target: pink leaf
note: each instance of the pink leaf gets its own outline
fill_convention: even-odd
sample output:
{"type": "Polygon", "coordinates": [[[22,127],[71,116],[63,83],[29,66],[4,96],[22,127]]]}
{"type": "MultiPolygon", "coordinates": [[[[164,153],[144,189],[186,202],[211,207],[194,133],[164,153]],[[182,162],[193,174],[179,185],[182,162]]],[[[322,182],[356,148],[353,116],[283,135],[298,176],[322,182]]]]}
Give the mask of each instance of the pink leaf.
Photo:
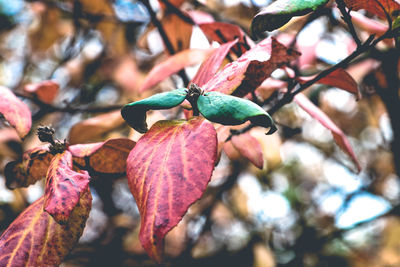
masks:
{"type": "Polygon", "coordinates": [[[245,134],[238,135],[234,135],[231,140],[232,143],[235,148],[239,151],[242,156],[246,158],[257,167],[257,168],[262,169],[264,164],[263,153],[262,148],[258,140],[252,136],[248,133],[243,133],[245,134]]]}
{"type": "Polygon", "coordinates": [[[39,99],[45,103],[50,104],[51,104],[57,95],[59,90],[59,86],[56,82],[49,80],[45,81],[44,81],[37,83],[28,84],[24,86],[24,90],[30,93],[32,93],[36,95],[39,99]]]}

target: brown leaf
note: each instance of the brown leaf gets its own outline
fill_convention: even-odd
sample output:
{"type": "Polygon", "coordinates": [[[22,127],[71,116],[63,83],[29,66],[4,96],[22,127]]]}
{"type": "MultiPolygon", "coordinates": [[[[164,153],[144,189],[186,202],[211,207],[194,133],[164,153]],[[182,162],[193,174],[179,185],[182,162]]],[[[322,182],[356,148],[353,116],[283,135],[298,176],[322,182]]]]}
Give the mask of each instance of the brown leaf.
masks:
{"type": "Polygon", "coordinates": [[[81,197],[88,189],[90,177],[86,171],[78,172],[73,171],[73,166],[72,155],[69,151],[65,151],[62,153],[56,154],[51,161],[46,176],[46,184],[44,202],[44,210],[50,214],[59,224],[66,224],[69,220],[70,216],[72,212],[78,204],[81,197]]]}
{"type": "Polygon", "coordinates": [[[49,80],[45,81],[44,81],[37,83],[28,84],[24,86],[24,90],[27,92],[35,94],[38,98],[39,99],[45,103],[50,104],[51,104],[57,95],[59,90],[59,86],[56,82],[49,80]]]}
{"type": "Polygon", "coordinates": [[[343,132],[338,127],[326,114],[311,102],[304,94],[300,93],[295,96],[294,101],[312,117],[321,123],[325,127],[330,130],[333,136],[336,143],[351,159],[356,166],[359,173],[361,171],[361,167],[353,150],[347,138],[343,132]]]}
{"type": "Polygon", "coordinates": [[[75,162],[78,162],[81,166],[88,167],[85,162],[84,157],[88,157],[89,159],[90,168],[93,168],[95,171],[105,173],[124,173],[126,170],[126,160],[130,151],[132,150],[136,143],[131,140],[126,138],[120,138],[118,139],[111,139],[104,142],[89,144],[83,144],[73,145],[69,147],[69,151],[72,153],[75,162]]]}
{"type": "Polygon", "coordinates": [[[8,123],[15,128],[21,138],[23,138],[29,133],[32,123],[31,117],[31,113],[27,105],[17,98],[12,91],[5,87],[0,86],[0,114],[4,116],[8,123]]]}
{"type": "Polygon", "coordinates": [[[5,170],[6,184],[8,188],[13,189],[20,187],[26,187],[46,177],[47,170],[50,164],[50,162],[53,156],[49,151],[48,146],[43,146],[28,150],[23,154],[21,161],[14,161],[10,162],[6,165],[5,170]]]}
{"type": "Polygon", "coordinates": [[[86,190],[80,199],[78,204],[72,212],[69,221],[64,225],[58,224],[48,213],[43,210],[44,201],[44,197],[42,197],[23,211],[5,231],[0,238],[0,266],[25,266],[29,267],[44,266],[58,266],[78,241],[81,235],[90,211],[92,198],[89,190],[86,190]]]}
{"type": "Polygon", "coordinates": [[[394,11],[399,10],[400,10],[400,4],[398,1],[394,0],[344,0],[344,1],[346,5],[349,9],[356,10],[363,9],[373,14],[377,15],[381,18],[386,18],[385,12],[386,12],[391,16],[394,11]]]}
{"type": "Polygon", "coordinates": [[[193,25],[190,24],[184,21],[176,15],[174,13],[170,13],[161,20],[164,29],[168,37],[171,42],[175,52],[181,51],[190,48],[190,41],[192,33],[193,25]]]}

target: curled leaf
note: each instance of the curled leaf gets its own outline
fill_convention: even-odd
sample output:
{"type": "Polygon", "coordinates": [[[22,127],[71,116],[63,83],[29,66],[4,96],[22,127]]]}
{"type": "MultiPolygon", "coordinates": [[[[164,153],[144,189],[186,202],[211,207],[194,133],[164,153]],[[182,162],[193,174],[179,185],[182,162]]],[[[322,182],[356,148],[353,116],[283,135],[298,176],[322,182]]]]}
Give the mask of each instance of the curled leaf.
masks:
{"type": "Polygon", "coordinates": [[[329,0],[306,0],[308,1],[300,0],[277,0],[260,11],[253,19],[251,27],[252,34],[256,35],[265,31],[272,31],[286,24],[292,17],[305,15],[316,10],[321,7],[325,5],[329,0]]]}
{"type": "Polygon", "coordinates": [[[187,92],[186,88],[181,88],[175,90],[154,95],[148,98],[125,105],[121,110],[121,114],[124,119],[129,125],[140,133],[144,133],[148,130],[146,120],[146,112],[151,109],[154,110],[166,109],[174,107],[182,103],[185,99],[187,92]]]}
{"type": "Polygon", "coordinates": [[[235,149],[240,152],[241,155],[246,158],[257,167],[257,168],[262,169],[264,165],[264,161],[262,148],[258,140],[254,137],[248,133],[243,133],[245,134],[238,135],[234,135],[231,140],[232,143],[235,149]]]}
{"type": "Polygon", "coordinates": [[[31,117],[31,113],[27,105],[17,98],[12,91],[5,87],[0,86],[0,112],[8,122],[12,126],[14,127],[21,138],[25,137],[29,133],[32,123],[31,117]]]}
{"type": "Polygon", "coordinates": [[[91,208],[91,195],[88,188],[81,197],[78,204],[72,212],[68,222],[64,225],[58,224],[48,213],[43,210],[43,205],[46,199],[42,197],[24,210],[4,232],[0,238],[0,266],[58,266],[69,252],[74,247],[82,233],[91,208]]]}
{"type": "Polygon", "coordinates": [[[44,210],[50,214],[59,223],[63,224],[67,223],[72,212],[77,205],[82,194],[88,189],[90,177],[86,171],[79,173],[72,170],[73,166],[72,155],[69,151],[65,151],[62,153],[56,154],[51,161],[46,177],[46,184],[44,202],[44,210]]]}
{"type": "Polygon", "coordinates": [[[251,101],[233,96],[227,95],[217,92],[207,92],[200,96],[197,102],[197,105],[199,110],[202,115],[210,121],[226,125],[238,125],[250,120],[254,125],[270,128],[267,134],[271,134],[276,131],[276,127],[272,119],[268,113],[258,105],[251,101]]]}
{"type": "Polygon", "coordinates": [[[26,187],[46,177],[47,170],[50,164],[50,162],[53,156],[49,151],[48,146],[42,146],[33,149],[27,150],[23,155],[21,161],[15,161],[9,162],[6,166],[4,171],[6,179],[6,184],[8,188],[13,189],[20,187],[26,187]]]}
{"type": "Polygon", "coordinates": [[[199,116],[188,121],[183,120],[165,121],[160,121],[153,125],[149,131],[141,137],[128,156],[127,165],[127,175],[130,189],[137,203],[141,218],[141,225],[139,239],[149,256],[158,262],[162,260],[164,237],[173,227],[177,225],[191,204],[200,198],[205,190],[212,174],[217,155],[217,139],[215,130],[212,124],[199,116]]]}

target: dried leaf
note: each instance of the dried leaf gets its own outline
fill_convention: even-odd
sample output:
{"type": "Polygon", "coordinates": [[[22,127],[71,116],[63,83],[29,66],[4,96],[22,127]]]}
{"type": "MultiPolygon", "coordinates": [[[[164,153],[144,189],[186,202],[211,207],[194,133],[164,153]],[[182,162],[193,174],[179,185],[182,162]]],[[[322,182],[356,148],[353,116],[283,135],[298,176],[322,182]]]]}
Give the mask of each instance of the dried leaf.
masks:
{"type": "Polygon", "coordinates": [[[377,15],[381,18],[386,18],[386,16],[385,12],[386,12],[391,16],[392,16],[394,11],[400,10],[400,3],[396,0],[344,0],[345,5],[350,9],[355,10],[363,9],[373,14],[377,15]]]}
{"type": "Polygon", "coordinates": [[[257,168],[262,169],[264,164],[263,153],[262,148],[260,144],[257,139],[252,136],[248,133],[246,133],[239,135],[234,135],[231,140],[231,141],[233,145],[240,153],[244,158],[246,158],[257,167],[257,168]]]}
{"type": "Polygon", "coordinates": [[[202,88],[206,91],[218,91],[227,94],[232,94],[241,97],[246,95],[250,92],[255,90],[266,79],[267,79],[274,70],[282,66],[299,57],[300,53],[291,49],[288,49],[273,38],[266,38],[244,54],[237,60],[227,65],[216,75],[207,82],[202,88]]]}
{"type": "Polygon", "coordinates": [[[8,122],[9,124],[15,128],[21,138],[25,137],[29,133],[32,123],[31,117],[31,113],[27,105],[17,98],[12,91],[5,87],[0,86],[0,112],[8,122]]]}
{"type": "Polygon", "coordinates": [[[43,211],[44,197],[42,197],[21,213],[18,217],[4,232],[0,238],[0,266],[30,266],[34,267],[39,266],[58,266],[78,241],[81,235],[90,211],[92,198],[89,189],[82,196],[77,206],[72,212],[69,221],[64,225],[58,224],[47,212],[43,211]]]}
{"type": "Polygon", "coordinates": [[[27,92],[35,94],[38,98],[39,99],[45,103],[50,104],[51,104],[57,95],[59,90],[59,86],[56,82],[49,80],[45,81],[44,81],[37,83],[28,84],[24,86],[24,90],[27,92]]]}
{"type": "Polygon", "coordinates": [[[204,61],[215,49],[211,48],[209,49],[187,49],[169,57],[164,61],[153,67],[151,71],[147,75],[145,80],[143,84],[139,90],[141,92],[145,91],[156,85],[170,76],[174,74],[188,66],[198,64],[204,61]]]}
{"type": "MultiPolygon", "coordinates": [[[[333,72],[319,80],[317,83],[328,85],[330,86],[339,88],[347,91],[355,95],[357,99],[361,99],[361,94],[358,88],[357,82],[356,82],[348,72],[343,69],[338,69],[333,72]]],[[[308,81],[313,79],[315,76],[310,76],[312,77],[301,77],[298,79],[300,83],[304,83],[308,81]]]]}
{"type": "Polygon", "coordinates": [[[72,155],[69,151],[65,151],[62,153],[56,154],[51,161],[46,177],[46,184],[44,202],[44,210],[50,214],[58,223],[63,224],[67,223],[73,210],[78,204],[80,198],[88,189],[90,177],[86,171],[78,172],[73,171],[73,166],[72,155]]]}
{"type": "Polygon", "coordinates": [[[254,36],[265,31],[272,31],[286,24],[292,17],[305,15],[316,10],[321,7],[325,5],[329,0],[310,0],[306,1],[298,0],[277,0],[263,9],[254,17],[252,22],[251,29],[254,36]]]}
{"type": "Polygon", "coordinates": [[[197,117],[187,121],[182,120],[168,121],[159,121],[141,138],[128,156],[127,165],[127,174],[129,185],[137,203],[141,217],[140,241],[150,257],[158,262],[162,260],[164,237],[181,219],[186,212],[189,206],[201,197],[211,177],[217,155],[217,140],[216,133],[212,124],[201,118],[197,117]]]}
{"type": "Polygon", "coordinates": [[[190,24],[184,21],[174,13],[170,13],[162,19],[161,22],[166,33],[168,37],[171,42],[175,52],[181,51],[190,48],[190,41],[192,33],[193,25],[190,24]]]}
{"type": "Polygon", "coordinates": [[[191,82],[201,87],[202,86],[216,74],[226,56],[234,45],[238,42],[238,38],[234,40],[227,43],[223,44],[218,48],[208,57],[206,61],[203,62],[192,81],[191,82]]]}
{"type": "Polygon", "coordinates": [[[104,142],[89,144],[80,144],[71,146],[67,149],[72,153],[75,162],[78,162],[81,166],[88,167],[84,159],[82,158],[88,157],[90,168],[98,172],[107,173],[124,173],[126,170],[126,160],[130,151],[131,151],[135,144],[132,140],[125,138],[120,138],[116,139],[111,139],[104,142]]]}
{"type": "Polygon", "coordinates": [[[6,179],[6,184],[8,188],[13,189],[20,187],[26,187],[46,177],[47,170],[53,157],[53,156],[49,151],[48,146],[42,146],[32,149],[28,150],[24,153],[22,157],[22,161],[15,161],[9,162],[6,166],[4,171],[6,179]]]}
{"type": "Polygon", "coordinates": [[[348,154],[348,155],[356,166],[359,173],[361,171],[361,167],[351,146],[347,138],[343,132],[338,127],[326,114],[311,102],[304,94],[300,93],[295,96],[294,101],[312,117],[321,123],[325,127],[330,130],[333,136],[336,143],[344,152],[348,154]]]}

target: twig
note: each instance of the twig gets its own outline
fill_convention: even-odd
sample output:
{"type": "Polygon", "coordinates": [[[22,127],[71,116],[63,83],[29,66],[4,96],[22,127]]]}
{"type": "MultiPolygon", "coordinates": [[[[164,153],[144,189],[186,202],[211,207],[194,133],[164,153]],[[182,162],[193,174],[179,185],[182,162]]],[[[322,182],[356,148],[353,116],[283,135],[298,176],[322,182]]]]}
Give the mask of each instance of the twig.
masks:
{"type": "Polygon", "coordinates": [[[340,11],[341,11],[342,17],[342,18],[346,23],[349,29],[349,31],[357,45],[357,47],[359,47],[363,44],[362,43],[357,34],[355,30],[354,26],[352,22],[352,18],[350,14],[351,10],[349,9],[347,12],[345,4],[343,1],[344,0],[336,0],[337,6],[340,11]]]}
{"type": "Polygon", "coordinates": [[[175,14],[184,21],[189,24],[194,25],[195,25],[195,23],[192,18],[184,13],[178,8],[174,5],[172,4],[167,0],[161,0],[161,2],[162,2],[167,6],[167,10],[170,12],[175,14]]]}
{"type": "MultiPolygon", "coordinates": [[[[171,55],[175,54],[175,51],[161,23],[158,19],[148,0],[140,0],[138,1],[142,2],[148,11],[150,15],[152,23],[155,25],[158,30],[161,37],[166,48],[171,55]]],[[[187,76],[186,71],[182,70],[178,73],[181,78],[182,79],[185,86],[186,87],[187,87],[189,83],[189,79],[187,76]]]]}

